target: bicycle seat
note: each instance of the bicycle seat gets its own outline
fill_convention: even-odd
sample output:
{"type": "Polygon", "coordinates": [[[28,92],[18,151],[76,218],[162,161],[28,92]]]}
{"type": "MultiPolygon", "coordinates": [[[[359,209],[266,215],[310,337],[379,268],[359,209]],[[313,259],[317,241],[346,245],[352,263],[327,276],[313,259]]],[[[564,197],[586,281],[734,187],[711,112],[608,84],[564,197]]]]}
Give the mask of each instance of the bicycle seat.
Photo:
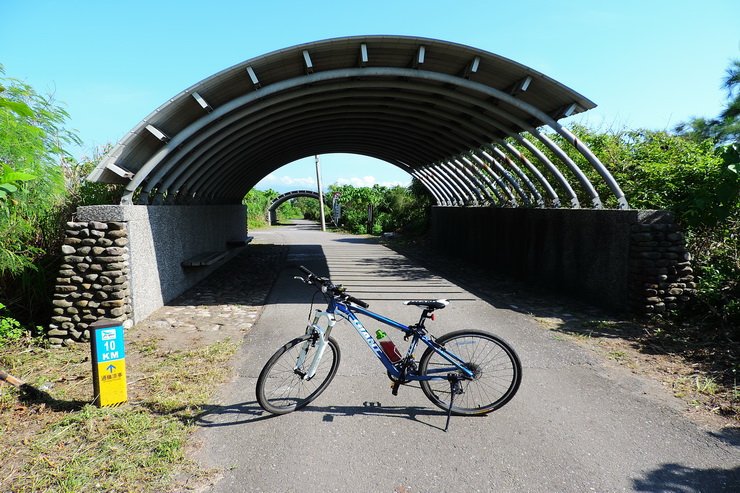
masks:
{"type": "Polygon", "coordinates": [[[424,307],[427,309],[441,309],[445,307],[449,304],[449,300],[443,299],[438,300],[411,300],[403,302],[406,305],[410,305],[424,307]]]}

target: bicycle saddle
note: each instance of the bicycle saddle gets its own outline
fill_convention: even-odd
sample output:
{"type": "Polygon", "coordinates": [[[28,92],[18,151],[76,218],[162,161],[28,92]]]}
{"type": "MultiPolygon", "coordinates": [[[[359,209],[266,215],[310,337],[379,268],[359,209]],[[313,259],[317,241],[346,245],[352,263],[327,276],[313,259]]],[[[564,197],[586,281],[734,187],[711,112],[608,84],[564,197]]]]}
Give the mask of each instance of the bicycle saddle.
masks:
{"type": "Polygon", "coordinates": [[[406,305],[411,305],[425,307],[428,309],[441,309],[445,307],[449,304],[449,300],[443,299],[438,300],[411,300],[403,302],[406,305]]]}

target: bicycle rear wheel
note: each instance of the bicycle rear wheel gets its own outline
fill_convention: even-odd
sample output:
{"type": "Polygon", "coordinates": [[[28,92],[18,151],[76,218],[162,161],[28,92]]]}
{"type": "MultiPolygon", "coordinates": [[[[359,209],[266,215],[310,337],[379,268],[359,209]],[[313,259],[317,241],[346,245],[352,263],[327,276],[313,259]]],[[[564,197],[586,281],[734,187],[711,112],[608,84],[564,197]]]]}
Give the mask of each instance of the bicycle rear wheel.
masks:
{"type": "MultiPolygon", "coordinates": [[[[473,379],[465,379],[462,372],[430,347],[422,355],[419,365],[419,375],[446,377],[451,374],[459,376],[462,393],[455,396],[451,413],[459,415],[469,415],[486,414],[504,405],[514,396],[520,384],[522,372],[520,361],[514,350],[503,340],[487,332],[471,330],[465,330],[448,333],[438,338],[436,342],[465,362],[466,367],[474,373],[473,379]]],[[[445,411],[449,409],[451,390],[450,381],[444,380],[422,380],[419,385],[431,402],[445,411]]]]}
{"type": "Polygon", "coordinates": [[[328,342],[320,363],[313,377],[309,380],[304,380],[303,375],[307,372],[313,361],[317,348],[312,335],[305,335],[289,342],[279,349],[266,363],[259,376],[256,388],[256,395],[258,402],[263,409],[274,414],[285,414],[299,409],[307,405],[322,393],[332,380],[336,374],[340,358],[339,346],[333,338],[329,337],[328,342]],[[299,355],[304,343],[308,344],[308,352],[301,367],[296,367],[299,355]]]}

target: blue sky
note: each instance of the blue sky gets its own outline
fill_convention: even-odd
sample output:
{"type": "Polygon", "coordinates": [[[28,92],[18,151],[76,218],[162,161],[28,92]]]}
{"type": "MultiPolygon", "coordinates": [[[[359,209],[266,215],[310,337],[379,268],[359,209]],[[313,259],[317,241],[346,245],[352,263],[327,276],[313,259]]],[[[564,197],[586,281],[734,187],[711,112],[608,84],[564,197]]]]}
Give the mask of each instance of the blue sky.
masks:
{"type": "MultiPolygon", "coordinates": [[[[221,70],[252,57],[300,43],[340,36],[368,34],[394,34],[430,37],[466,44],[510,58],[564,83],[595,102],[599,107],[573,119],[598,128],[635,128],[668,129],[692,116],[716,116],[725,100],[720,81],[731,59],[740,58],[740,0],[725,0],[515,1],[327,1],[154,1],[88,1],[0,0],[0,61],[8,76],[24,80],[40,91],[53,93],[72,115],[68,126],[77,130],[85,145],[74,153],[79,157],[106,143],[115,143],[153,110],[185,88],[221,70]]],[[[339,182],[359,184],[407,183],[409,176],[389,164],[358,156],[330,155],[321,157],[324,185],[339,182]]],[[[261,182],[260,188],[271,187],[281,191],[315,185],[312,158],[281,168],[261,182]]]]}

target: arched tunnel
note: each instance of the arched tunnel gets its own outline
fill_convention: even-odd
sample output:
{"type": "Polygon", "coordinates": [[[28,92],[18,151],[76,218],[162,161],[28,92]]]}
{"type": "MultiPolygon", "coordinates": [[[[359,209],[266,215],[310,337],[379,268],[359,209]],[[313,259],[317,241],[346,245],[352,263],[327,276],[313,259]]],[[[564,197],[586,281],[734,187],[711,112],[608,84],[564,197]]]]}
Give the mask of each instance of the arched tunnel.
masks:
{"type": "MultiPolygon", "coordinates": [[[[614,307],[622,310],[634,304],[635,288],[642,280],[631,279],[636,263],[635,234],[664,234],[671,221],[669,215],[629,210],[627,198],[604,164],[558,120],[595,107],[592,101],[545,75],[513,61],[482,50],[440,40],[395,36],[359,36],[319,41],[273,52],[235,65],[189,87],[156,109],[114,146],[87,179],[124,186],[120,204],[80,208],[70,234],[96,230],[105,241],[114,230],[127,235],[119,250],[103,252],[110,264],[121,268],[123,302],[114,312],[88,312],[88,322],[97,316],[139,320],[201,279],[247,240],[243,198],[261,179],[286,164],[308,156],[332,153],[360,154],[384,160],[414,176],[435,199],[431,235],[439,249],[489,266],[504,265],[505,273],[603,297],[606,284],[615,297],[614,307]]],[[[88,324],[62,314],[55,320],[79,336],[88,324]]],[[[76,252],[64,260],[89,265],[95,260],[76,252]]]]}
{"type": "Polygon", "coordinates": [[[267,212],[267,218],[268,223],[273,225],[277,223],[277,210],[284,202],[301,197],[307,197],[319,200],[320,198],[318,191],[304,190],[293,190],[282,194],[277,197],[269,204],[267,212]]]}
{"type": "Polygon", "coordinates": [[[588,175],[605,182],[618,208],[628,208],[626,198],[606,167],[557,120],[592,108],[596,105],[576,92],[534,70],[500,56],[457,44],[422,38],[377,36],[334,39],[294,47],[252,59],[220,72],[183,91],[150,114],[116,145],[90,176],[90,180],[125,184],[122,204],[235,204],[264,176],[286,164],[307,156],[331,153],[359,153],[387,161],[419,179],[441,205],[521,205],[537,207],[580,207],[584,197],[587,207],[602,207],[602,200],[588,175]],[[546,128],[574,147],[594,173],[582,169],[542,128],[546,128]]]}

